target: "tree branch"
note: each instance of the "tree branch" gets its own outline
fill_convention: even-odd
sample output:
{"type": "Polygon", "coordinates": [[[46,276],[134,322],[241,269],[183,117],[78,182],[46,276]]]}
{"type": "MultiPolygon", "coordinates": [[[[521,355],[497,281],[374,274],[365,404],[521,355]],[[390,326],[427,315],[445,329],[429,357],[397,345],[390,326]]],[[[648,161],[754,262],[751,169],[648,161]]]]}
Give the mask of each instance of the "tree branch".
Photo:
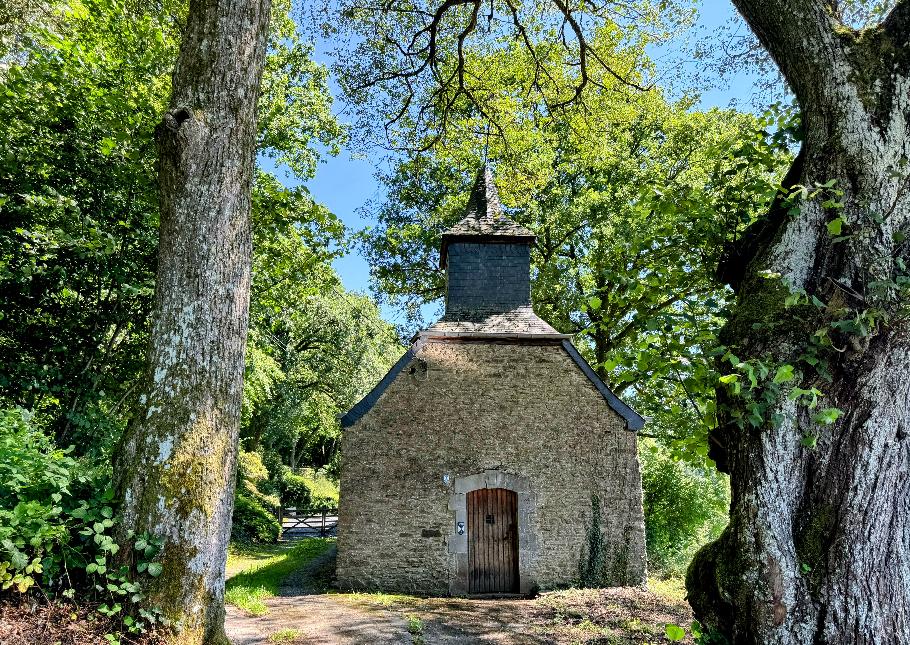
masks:
{"type": "Polygon", "coordinates": [[[894,43],[894,44],[905,48],[910,46],[910,0],[899,0],[882,22],[881,27],[894,43]]]}
{"type": "Polygon", "coordinates": [[[733,0],[734,5],[771,56],[803,106],[817,102],[833,92],[826,92],[833,84],[843,81],[832,73],[838,64],[844,62],[844,48],[835,31],[840,25],[829,3],[824,0],[733,0]]]}

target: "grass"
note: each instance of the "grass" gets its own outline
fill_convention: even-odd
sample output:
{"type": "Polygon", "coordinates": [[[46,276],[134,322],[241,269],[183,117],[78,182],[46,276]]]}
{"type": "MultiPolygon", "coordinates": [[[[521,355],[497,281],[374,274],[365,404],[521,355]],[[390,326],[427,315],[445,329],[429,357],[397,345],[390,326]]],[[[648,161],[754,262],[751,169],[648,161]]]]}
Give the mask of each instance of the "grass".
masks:
{"type": "Polygon", "coordinates": [[[409,605],[419,601],[420,597],[402,594],[393,594],[381,592],[354,592],[334,594],[341,600],[348,600],[356,602],[363,602],[387,608],[400,605],[409,605]]]}
{"type": "Polygon", "coordinates": [[[424,641],[424,622],[417,616],[412,614],[407,616],[407,630],[412,636],[413,645],[423,645],[424,641]]]}
{"type": "Polygon", "coordinates": [[[284,545],[272,545],[233,547],[229,553],[227,570],[229,577],[226,586],[225,601],[244,610],[253,615],[260,616],[269,612],[265,600],[276,595],[282,581],[292,573],[327,551],[333,543],[333,539],[312,538],[304,540],[292,546],[284,545]]]}
{"type": "Polygon", "coordinates": [[[295,641],[300,636],[300,631],[296,629],[292,629],[288,628],[277,631],[268,636],[269,643],[274,643],[278,644],[283,643],[290,643],[295,641]]]}
{"type": "Polygon", "coordinates": [[[680,602],[684,602],[686,599],[685,579],[681,577],[671,577],[667,578],[649,577],[647,585],[648,590],[658,595],[673,601],[680,602]]]}

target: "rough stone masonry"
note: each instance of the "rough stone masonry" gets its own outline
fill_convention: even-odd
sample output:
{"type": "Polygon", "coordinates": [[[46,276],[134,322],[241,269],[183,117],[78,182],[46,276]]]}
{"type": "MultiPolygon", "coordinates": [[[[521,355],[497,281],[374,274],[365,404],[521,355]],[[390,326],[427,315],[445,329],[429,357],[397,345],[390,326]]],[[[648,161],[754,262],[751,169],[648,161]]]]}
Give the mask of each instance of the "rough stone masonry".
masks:
{"type": "Polygon", "coordinates": [[[530,302],[530,248],[534,235],[502,213],[490,171],[485,168],[478,175],[464,219],[443,236],[440,262],[447,272],[446,312],[442,319],[417,335],[411,347],[378,385],[342,419],[343,431],[337,577],[341,587],[438,595],[467,595],[482,590],[521,594],[578,583],[584,568],[597,567],[595,580],[604,585],[642,585],[646,575],[641,481],[635,431],[643,426],[642,418],[613,394],[586,363],[568,339],[535,315],[530,302]],[[475,490],[509,491],[517,501],[514,508],[475,510],[475,490]],[[497,533],[483,523],[505,522],[509,525],[497,533]]]}

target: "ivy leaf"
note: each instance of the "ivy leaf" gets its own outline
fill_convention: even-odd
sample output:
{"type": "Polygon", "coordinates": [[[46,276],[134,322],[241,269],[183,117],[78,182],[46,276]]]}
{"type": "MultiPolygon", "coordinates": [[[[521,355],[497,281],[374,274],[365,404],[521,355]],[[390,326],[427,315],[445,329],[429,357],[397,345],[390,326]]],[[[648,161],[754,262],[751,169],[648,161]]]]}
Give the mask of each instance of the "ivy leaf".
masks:
{"type": "Polygon", "coordinates": [[[683,640],[685,637],[685,632],[682,628],[677,625],[673,624],[667,624],[665,630],[665,634],[668,640],[675,642],[683,640]]]}
{"type": "Polygon", "coordinates": [[[157,562],[152,562],[148,564],[147,570],[149,574],[153,577],[158,577],[162,572],[162,564],[157,562]]]}
{"type": "Polygon", "coordinates": [[[844,222],[843,218],[839,217],[832,220],[827,223],[827,229],[830,235],[834,236],[838,236],[842,234],[842,229],[844,222]]]}
{"type": "Polygon", "coordinates": [[[794,376],[794,366],[786,364],[779,367],[773,380],[774,384],[781,384],[793,380],[794,376]]]}
{"type": "Polygon", "coordinates": [[[820,425],[831,425],[843,415],[843,411],[837,408],[824,408],[815,415],[813,420],[820,425]]]}

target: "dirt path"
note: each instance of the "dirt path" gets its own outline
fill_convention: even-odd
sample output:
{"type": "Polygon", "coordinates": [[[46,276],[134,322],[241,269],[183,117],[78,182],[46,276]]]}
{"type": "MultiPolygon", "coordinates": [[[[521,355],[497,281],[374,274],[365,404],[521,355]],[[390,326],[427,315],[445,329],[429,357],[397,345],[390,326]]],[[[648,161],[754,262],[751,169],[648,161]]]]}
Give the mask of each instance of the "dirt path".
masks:
{"type": "Polygon", "coordinates": [[[338,601],[334,595],[325,593],[330,584],[334,565],[335,551],[334,547],[285,580],[277,596],[266,601],[269,612],[261,617],[251,616],[242,610],[231,606],[227,606],[226,631],[233,645],[256,645],[274,643],[282,633],[286,640],[278,642],[336,645],[368,644],[387,645],[408,644],[412,642],[405,620],[390,611],[377,611],[360,609],[338,601]]]}
{"type": "Polygon", "coordinates": [[[332,645],[480,645],[607,644],[646,644],[667,642],[663,635],[666,623],[689,625],[691,617],[686,604],[641,589],[574,590],[546,593],[533,600],[479,600],[455,598],[429,598],[376,594],[326,594],[334,574],[334,548],[287,579],[278,596],[267,600],[268,614],[257,618],[229,605],[226,624],[228,635],[234,645],[262,645],[276,643],[332,645]]]}
{"type": "Polygon", "coordinates": [[[270,612],[262,617],[245,616],[243,611],[233,607],[228,607],[226,624],[228,637],[234,645],[256,645],[273,643],[283,634],[287,639],[283,642],[334,645],[368,644],[387,645],[411,644],[412,640],[404,620],[389,611],[381,612],[357,610],[335,601],[328,595],[294,597],[276,597],[267,602],[270,612]]]}

